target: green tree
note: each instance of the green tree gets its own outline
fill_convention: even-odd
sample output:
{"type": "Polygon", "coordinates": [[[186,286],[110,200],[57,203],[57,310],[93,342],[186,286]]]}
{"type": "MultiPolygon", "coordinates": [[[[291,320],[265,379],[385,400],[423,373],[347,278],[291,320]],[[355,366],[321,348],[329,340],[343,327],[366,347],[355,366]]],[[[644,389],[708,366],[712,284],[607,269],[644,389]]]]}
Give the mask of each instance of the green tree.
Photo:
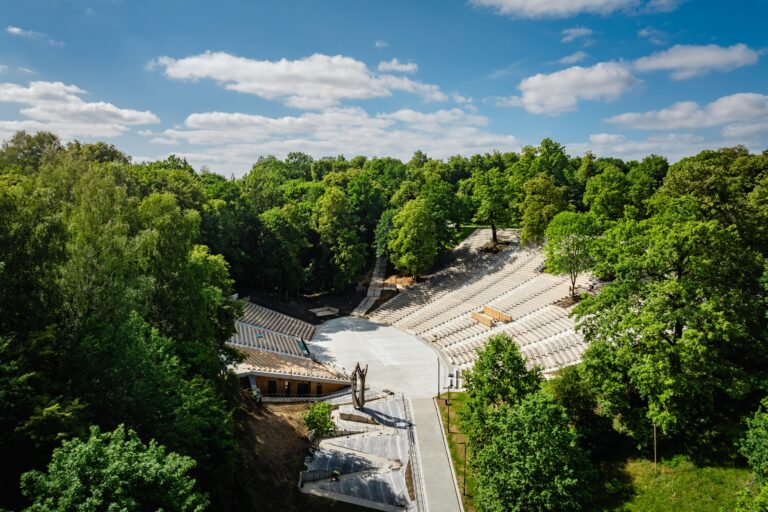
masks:
{"type": "Polygon", "coordinates": [[[420,275],[429,269],[433,264],[438,252],[438,243],[431,213],[427,202],[423,199],[416,199],[407,202],[394,217],[392,233],[388,244],[391,260],[397,269],[409,273],[414,276],[420,275]]]}
{"type": "Polygon", "coordinates": [[[749,428],[745,437],[740,444],[740,451],[748,461],[754,472],[757,482],[762,485],[768,484],[768,412],[765,411],[768,406],[768,399],[763,399],[761,408],[751,417],[746,421],[749,428]]]}
{"type": "Polygon", "coordinates": [[[521,402],[525,396],[538,390],[542,381],[540,368],[528,369],[517,345],[512,338],[505,334],[499,334],[489,338],[484,348],[479,351],[473,369],[464,373],[465,387],[468,394],[468,401],[461,420],[474,448],[479,448],[489,439],[488,422],[494,411],[504,404],[515,406],[521,402]]]}
{"type": "Polygon", "coordinates": [[[331,417],[333,406],[328,402],[319,401],[311,404],[303,417],[305,426],[317,438],[321,438],[330,433],[335,431],[336,427],[331,417]]]}
{"type": "Polygon", "coordinates": [[[498,243],[497,232],[497,225],[507,224],[510,220],[509,198],[507,192],[508,180],[505,174],[498,168],[486,170],[475,169],[471,178],[473,198],[477,206],[474,217],[477,222],[490,224],[492,233],[492,241],[494,245],[498,243]]]}
{"type": "Polygon", "coordinates": [[[262,280],[261,287],[265,289],[277,289],[284,292],[287,298],[289,291],[299,293],[303,278],[302,252],[310,245],[303,230],[294,221],[294,217],[290,210],[295,207],[289,204],[279,208],[273,208],[263,213],[259,217],[262,228],[258,250],[259,272],[262,280]]]}
{"type": "Polygon", "coordinates": [[[521,204],[522,218],[522,224],[521,243],[526,244],[537,244],[543,241],[546,228],[556,214],[567,209],[567,204],[565,200],[566,187],[559,187],[547,174],[540,174],[526,181],[523,187],[525,198],[521,204]]]}
{"type": "Polygon", "coordinates": [[[25,174],[32,174],[37,172],[45,162],[52,161],[62,149],[60,138],[51,132],[41,131],[34,134],[29,134],[23,130],[17,132],[9,139],[3,142],[0,152],[0,173],[12,171],[16,171],[25,174]]]}
{"type": "Polygon", "coordinates": [[[601,410],[616,420],[616,425],[639,441],[647,440],[651,423],[658,425],[665,435],[682,437],[692,442],[703,439],[701,433],[724,434],[739,421],[745,407],[751,407],[754,393],[763,393],[766,381],[766,342],[761,333],[763,322],[759,297],[761,293],[757,279],[762,265],[759,256],[747,249],[733,226],[725,227],[715,220],[702,220],[696,202],[687,197],[665,204],[663,211],[642,222],[627,219],[608,231],[601,249],[602,273],[611,273],[614,279],[595,296],[586,298],[575,310],[580,328],[590,345],[584,355],[586,375],[597,391],[601,410]]]}
{"type": "Polygon", "coordinates": [[[359,237],[359,219],[354,215],[350,201],[342,189],[335,186],[330,186],[318,201],[315,210],[313,219],[315,228],[319,236],[320,241],[330,254],[333,267],[330,278],[334,288],[342,288],[352,283],[362,270],[365,264],[366,247],[359,237]]]}
{"type": "Polygon", "coordinates": [[[141,442],[136,433],[121,426],[111,432],[101,433],[98,427],[92,427],[90,437],[85,441],[76,440],[66,441],[54,451],[47,473],[35,471],[24,474],[22,478],[23,493],[34,503],[26,510],[35,511],[121,510],[128,511],[159,510],[176,511],[204,511],[208,505],[208,499],[196,489],[195,480],[187,474],[195,465],[195,460],[168,451],[153,440],[147,445],[141,442]]]}
{"type": "Polygon", "coordinates": [[[389,251],[388,246],[394,225],[394,218],[397,212],[397,210],[389,208],[383,212],[376,227],[375,233],[374,246],[376,257],[385,257],[389,256],[389,251]]]}
{"type": "Polygon", "coordinates": [[[568,274],[571,282],[570,290],[572,299],[576,297],[576,280],[580,274],[590,269],[592,262],[592,255],[591,246],[596,235],[595,220],[589,213],[560,212],[551,221],[545,232],[546,241],[544,248],[547,271],[556,274],[568,274]]]}
{"type": "Polygon", "coordinates": [[[489,435],[487,440],[474,455],[473,464],[477,473],[477,495],[475,501],[479,510],[484,512],[529,511],[580,511],[589,501],[589,484],[592,477],[592,471],[587,459],[579,447],[577,433],[569,426],[567,412],[548,395],[541,392],[528,394],[517,406],[505,404],[496,411],[489,423],[489,435]]]}
{"type": "Polygon", "coordinates": [[[739,499],[737,512],[763,512],[768,510],[768,412],[764,409],[768,407],[768,399],[763,399],[761,408],[746,422],[749,428],[745,437],[740,443],[740,451],[748,461],[754,473],[755,485],[753,489],[747,489],[739,499]]]}
{"type": "Polygon", "coordinates": [[[603,172],[589,179],[587,183],[583,198],[584,205],[588,207],[595,216],[604,221],[616,220],[622,216],[625,204],[628,202],[627,195],[629,183],[624,173],[614,165],[608,165],[603,172]]]}

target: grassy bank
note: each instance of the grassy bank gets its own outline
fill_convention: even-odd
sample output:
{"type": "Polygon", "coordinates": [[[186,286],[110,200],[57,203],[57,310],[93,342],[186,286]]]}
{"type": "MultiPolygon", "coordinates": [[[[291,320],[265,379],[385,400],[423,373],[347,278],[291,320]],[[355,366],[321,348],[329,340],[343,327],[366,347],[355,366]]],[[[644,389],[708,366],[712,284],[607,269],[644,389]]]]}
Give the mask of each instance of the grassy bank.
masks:
{"type": "MultiPolygon", "coordinates": [[[[449,445],[459,488],[464,492],[463,500],[465,511],[471,512],[475,510],[473,499],[475,488],[475,480],[470,468],[466,465],[466,482],[464,478],[465,460],[465,448],[461,443],[467,443],[467,437],[460,431],[457,411],[464,406],[466,399],[466,393],[450,393],[450,407],[447,406],[445,401],[449,395],[444,393],[438,403],[449,445]],[[448,412],[450,408],[450,430],[448,412]]],[[[471,454],[467,448],[466,455],[471,459],[471,454]]]]}
{"type": "MultiPolygon", "coordinates": [[[[616,512],[726,512],[735,510],[736,498],[752,478],[749,469],[726,467],[698,467],[687,459],[681,457],[659,463],[655,473],[653,461],[640,458],[627,460],[618,470],[623,474],[610,485],[618,485],[623,489],[613,489],[613,494],[624,497],[622,503],[616,504],[615,496],[596,496],[596,501],[614,504],[598,509],[616,512]]],[[[446,405],[447,394],[442,394],[438,403],[447,435],[458,483],[460,490],[464,485],[464,447],[461,443],[466,442],[466,436],[460,432],[459,412],[466,403],[466,393],[451,393],[451,406],[446,405]],[[448,409],[450,409],[450,431],[448,427],[448,409]]],[[[466,471],[466,493],[463,499],[466,512],[474,512],[475,479],[468,465],[466,471]]],[[[466,452],[470,459],[473,454],[466,452]]]]}

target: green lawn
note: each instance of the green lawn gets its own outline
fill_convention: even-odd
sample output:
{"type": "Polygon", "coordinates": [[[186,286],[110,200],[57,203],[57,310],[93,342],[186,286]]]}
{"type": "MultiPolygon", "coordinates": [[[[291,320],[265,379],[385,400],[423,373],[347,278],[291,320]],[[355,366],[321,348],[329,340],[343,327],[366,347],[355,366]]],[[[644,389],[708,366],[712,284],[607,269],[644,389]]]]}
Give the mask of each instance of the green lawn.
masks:
{"type": "MultiPolygon", "coordinates": [[[[600,508],[614,512],[733,512],[738,495],[751,479],[751,473],[748,469],[725,467],[698,467],[683,457],[658,463],[658,473],[654,474],[653,460],[635,459],[626,461],[618,470],[621,474],[604,487],[611,489],[614,496],[625,496],[618,506],[616,499],[608,496],[597,497],[597,501],[614,502],[613,506],[600,508]]],[[[463,486],[464,448],[460,443],[466,441],[466,436],[459,431],[458,412],[466,402],[466,393],[451,393],[450,420],[450,433],[448,433],[448,419],[445,401],[447,394],[442,394],[438,403],[450,448],[460,490],[463,486]]],[[[467,467],[466,493],[464,505],[467,512],[475,511],[473,497],[475,490],[475,481],[471,472],[467,467]]]]}
{"type": "Polygon", "coordinates": [[[625,469],[631,478],[635,494],[632,500],[621,507],[616,508],[617,511],[646,512],[714,512],[734,510],[737,497],[751,479],[751,473],[748,469],[720,467],[698,467],[686,459],[675,463],[662,463],[658,465],[658,473],[654,474],[653,460],[633,460],[626,463],[625,469]]]}
{"type": "MultiPolygon", "coordinates": [[[[448,393],[443,393],[438,403],[446,433],[459,488],[466,491],[463,499],[466,512],[473,512],[475,509],[473,499],[475,484],[474,478],[469,468],[466,468],[466,487],[463,479],[464,473],[464,446],[460,444],[466,442],[466,436],[460,432],[457,412],[464,404],[466,400],[466,393],[451,393],[450,418],[450,432],[448,429],[448,417],[447,412],[448,408],[444,400],[448,397],[448,393]]],[[[471,453],[467,452],[468,457],[471,458],[471,453]]]]}

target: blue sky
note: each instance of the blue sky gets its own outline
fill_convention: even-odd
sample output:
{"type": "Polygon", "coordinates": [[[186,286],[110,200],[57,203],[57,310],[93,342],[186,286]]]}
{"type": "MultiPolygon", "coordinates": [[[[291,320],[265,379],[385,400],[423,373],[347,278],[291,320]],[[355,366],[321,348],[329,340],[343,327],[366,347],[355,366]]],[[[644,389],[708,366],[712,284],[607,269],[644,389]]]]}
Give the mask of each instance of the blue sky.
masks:
{"type": "Polygon", "coordinates": [[[54,131],[66,139],[110,141],[138,159],[161,158],[173,152],[221,173],[242,175],[259,156],[301,150],[318,157],[339,154],[389,155],[406,159],[418,148],[435,157],[499,150],[516,150],[550,136],[576,155],[590,149],[600,155],[637,158],[650,153],[663,154],[674,160],[705,148],[742,143],[756,152],[768,147],[768,41],[765,34],[768,1],[620,0],[295,1],[252,1],[0,0],[0,139],[19,129],[54,131]]]}

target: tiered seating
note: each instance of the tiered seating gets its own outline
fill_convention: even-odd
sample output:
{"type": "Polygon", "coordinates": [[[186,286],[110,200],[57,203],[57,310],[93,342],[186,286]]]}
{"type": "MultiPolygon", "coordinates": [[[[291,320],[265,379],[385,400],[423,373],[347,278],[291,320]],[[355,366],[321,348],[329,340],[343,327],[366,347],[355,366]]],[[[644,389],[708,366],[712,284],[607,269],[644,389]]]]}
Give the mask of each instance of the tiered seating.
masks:
{"type": "MultiPolygon", "coordinates": [[[[397,296],[372,315],[374,320],[391,324],[415,334],[443,350],[454,364],[463,369],[471,368],[478,353],[490,337],[499,333],[506,333],[512,336],[531,365],[539,365],[548,373],[578,362],[585,347],[582,336],[575,332],[573,320],[569,318],[567,310],[554,305],[569,294],[569,278],[539,272],[545,257],[539,249],[531,250],[511,250],[484,257],[467,258],[461,267],[456,264],[436,274],[427,281],[397,296]],[[510,322],[493,321],[482,313],[484,306],[492,308],[498,316],[510,322]]],[[[487,233],[482,238],[476,234],[468,238],[465,249],[482,246],[487,240],[487,233]]]]}
{"type": "Polygon", "coordinates": [[[501,271],[487,274],[470,285],[457,290],[440,303],[434,303],[424,308],[424,313],[419,315],[420,322],[401,322],[396,325],[410,330],[416,334],[427,339],[434,337],[435,332],[430,332],[436,330],[460,316],[468,313],[490,303],[495,298],[507,293],[521,283],[526,282],[536,277],[535,268],[541,264],[541,258],[532,253],[526,252],[520,252],[516,258],[512,259],[501,271]]]}
{"type": "MultiPolygon", "coordinates": [[[[369,317],[372,321],[393,325],[405,319],[412,314],[420,310],[424,306],[433,302],[474,280],[488,271],[506,263],[510,256],[511,252],[489,253],[477,252],[490,238],[490,230],[481,229],[477,230],[452,251],[443,269],[429,276],[429,280],[423,283],[419,283],[405,290],[373,312],[369,317]]],[[[499,233],[504,239],[515,239],[515,233],[511,230],[504,230],[499,233]]]]}
{"type": "Polygon", "coordinates": [[[315,327],[311,324],[298,319],[246,301],[244,308],[243,315],[240,320],[247,323],[272,331],[309,340],[314,335],[315,327]]]}
{"type": "Polygon", "coordinates": [[[284,354],[298,356],[306,356],[305,348],[300,342],[299,338],[260,328],[245,322],[235,321],[236,332],[228,343],[242,347],[246,347],[264,350],[284,354]]]}

